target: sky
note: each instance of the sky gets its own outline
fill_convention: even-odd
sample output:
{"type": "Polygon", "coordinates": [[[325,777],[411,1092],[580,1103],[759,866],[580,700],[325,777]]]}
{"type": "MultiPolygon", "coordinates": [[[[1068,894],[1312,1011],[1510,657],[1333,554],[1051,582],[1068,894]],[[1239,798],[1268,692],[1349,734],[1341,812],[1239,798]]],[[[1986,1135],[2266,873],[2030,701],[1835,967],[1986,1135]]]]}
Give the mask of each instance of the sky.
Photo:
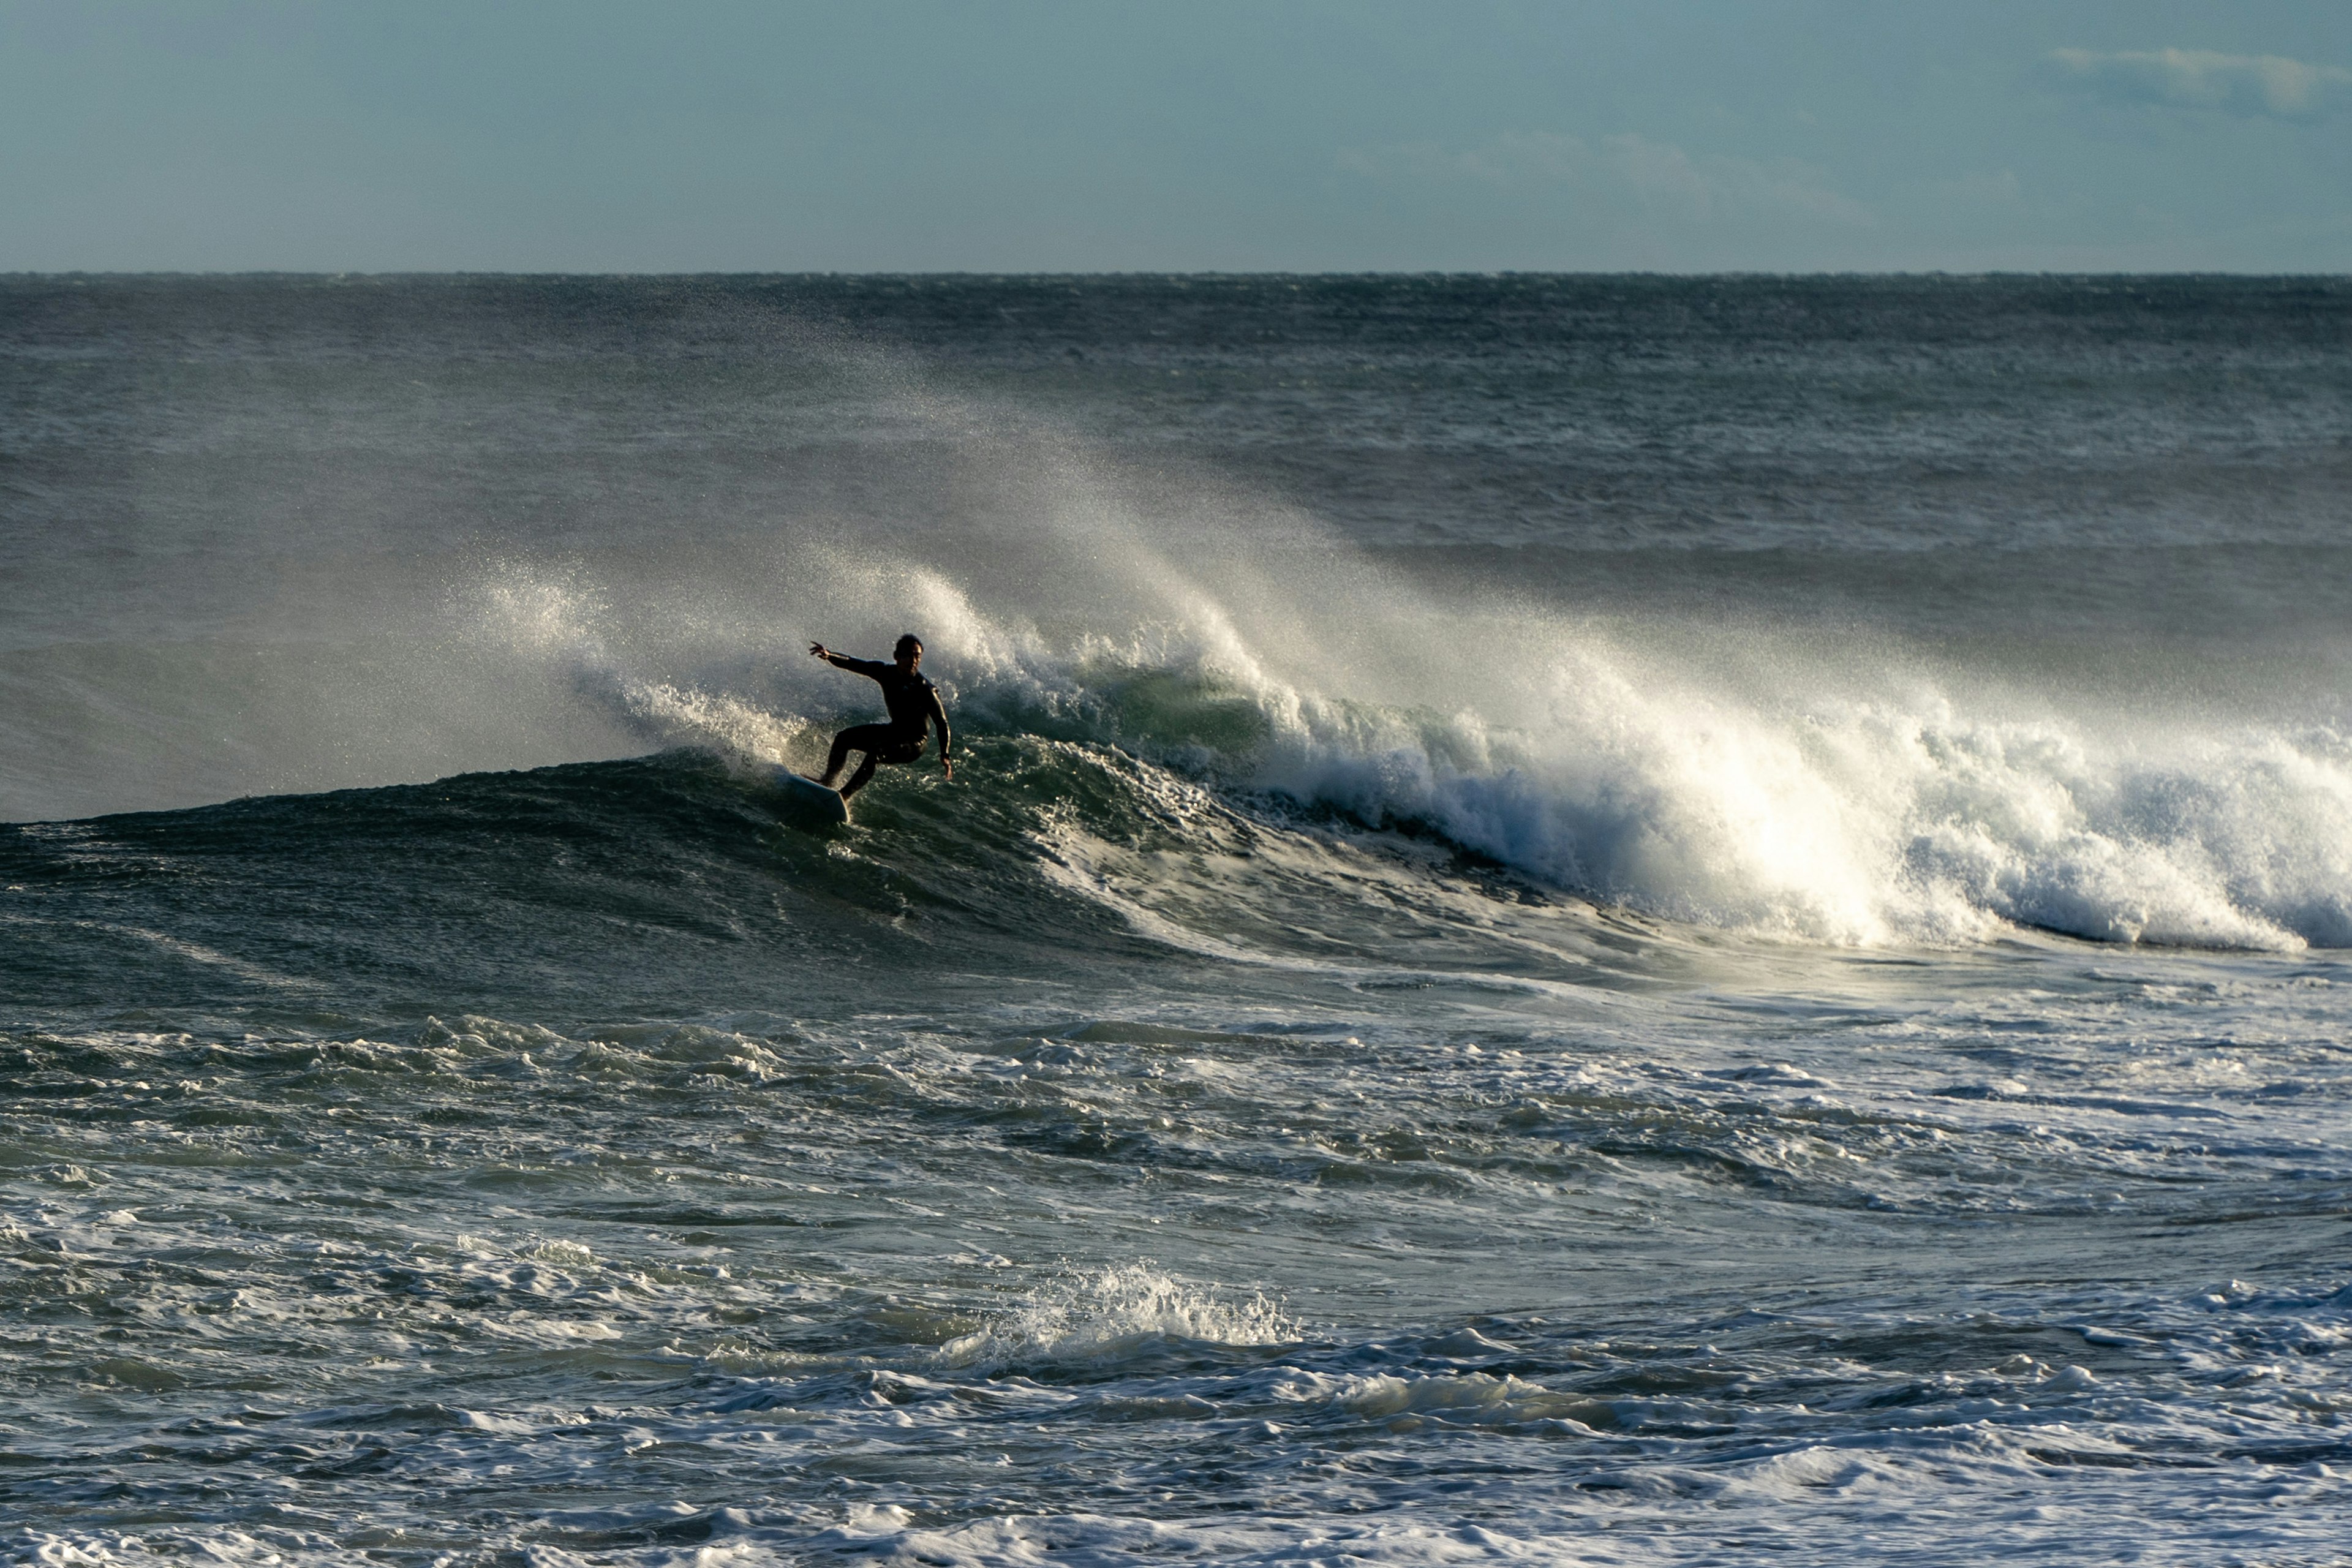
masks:
{"type": "Polygon", "coordinates": [[[152,271],[2103,270],[2352,271],[2352,0],[663,0],[84,3],[0,0],[0,270],[152,271]]]}

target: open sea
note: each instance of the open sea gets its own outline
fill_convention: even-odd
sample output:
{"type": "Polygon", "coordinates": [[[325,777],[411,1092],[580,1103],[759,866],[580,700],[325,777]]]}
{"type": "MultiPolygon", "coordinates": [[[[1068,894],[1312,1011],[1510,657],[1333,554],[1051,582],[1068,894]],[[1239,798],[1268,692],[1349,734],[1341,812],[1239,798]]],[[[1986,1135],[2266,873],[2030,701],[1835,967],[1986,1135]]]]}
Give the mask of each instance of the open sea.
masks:
{"type": "Polygon", "coordinates": [[[41,1563],[452,1564],[2316,1564],[2352,1556],[2352,281],[2210,278],[14,278],[0,279],[0,1557],[41,1563]],[[834,729],[880,716],[876,688],[807,658],[809,641],[876,658],[911,629],[957,722],[959,769],[886,768],[843,829],[793,819],[772,765],[815,768],[834,729]]]}

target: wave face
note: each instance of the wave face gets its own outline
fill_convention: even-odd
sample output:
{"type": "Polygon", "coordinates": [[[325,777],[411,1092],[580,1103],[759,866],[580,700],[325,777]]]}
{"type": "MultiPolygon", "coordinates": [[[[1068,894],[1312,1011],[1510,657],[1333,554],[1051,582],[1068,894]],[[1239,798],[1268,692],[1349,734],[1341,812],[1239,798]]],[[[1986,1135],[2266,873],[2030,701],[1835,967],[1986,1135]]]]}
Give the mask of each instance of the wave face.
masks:
{"type": "Polygon", "coordinates": [[[1700,1562],[1761,1542],[1792,1563],[2042,1556],[2321,1561],[2344,1535],[2342,1405],[2352,976],[2350,290],[2323,279],[22,279],[0,285],[0,1551],[39,1561],[1158,1562],[1700,1562]],[[885,768],[844,829],[799,823],[774,783],[878,705],[806,644],[877,655],[912,628],[956,718],[959,769],[885,768]]]}

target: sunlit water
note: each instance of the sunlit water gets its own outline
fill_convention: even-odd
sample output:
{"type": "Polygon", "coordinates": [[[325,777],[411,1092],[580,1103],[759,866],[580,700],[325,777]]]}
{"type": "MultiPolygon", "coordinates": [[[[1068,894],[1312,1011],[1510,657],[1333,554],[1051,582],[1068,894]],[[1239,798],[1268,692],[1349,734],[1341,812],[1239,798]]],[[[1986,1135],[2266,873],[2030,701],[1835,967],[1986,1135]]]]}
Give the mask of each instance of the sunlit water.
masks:
{"type": "Polygon", "coordinates": [[[535,1563],[2327,1563],[2350,1538],[2352,735],[2345,701],[2352,293],[2336,283],[1513,280],[0,282],[0,1522],[36,1562],[535,1563]],[[842,831],[793,821],[770,779],[877,705],[805,642],[874,653],[913,628],[961,726],[960,770],[887,769],[842,831]]]}

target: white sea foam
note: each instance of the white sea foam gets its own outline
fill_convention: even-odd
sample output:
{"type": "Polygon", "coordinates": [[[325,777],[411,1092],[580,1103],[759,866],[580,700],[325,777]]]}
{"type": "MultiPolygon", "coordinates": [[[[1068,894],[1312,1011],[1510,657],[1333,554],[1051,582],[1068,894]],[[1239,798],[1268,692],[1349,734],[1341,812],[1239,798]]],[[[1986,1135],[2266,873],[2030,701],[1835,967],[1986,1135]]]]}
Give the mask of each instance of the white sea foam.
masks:
{"type": "Polygon", "coordinates": [[[2143,744],[2100,743],[2058,721],[1973,717],[1942,696],[1911,705],[1830,698],[1775,711],[1733,706],[1710,694],[1637,692],[1629,682],[1565,676],[1552,724],[1496,726],[1474,710],[1433,722],[1391,714],[1322,723],[1313,703],[1280,705],[1303,716],[1270,750],[1257,780],[1300,799],[1335,804],[1370,822],[1412,821],[1559,885],[1666,917],[1843,944],[1980,940],[2013,922],[2103,941],[2273,949],[2352,943],[2352,749],[2335,731],[2217,732],[2143,744]]]}
{"type": "Polygon", "coordinates": [[[941,1363],[960,1367],[1045,1361],[1117,1360],[1147,1346],[1173,1341],[1244,1346],[1276,1344],[1296,1337],[1296,1330],[1276,1303],[1257,1292],[1238,1300],[1170,1276],[1145,1260],[1066,1275],[1034,1291],[1019,1305],[976,1331],[950,1341],[938,1352],[941,1363]]]}

